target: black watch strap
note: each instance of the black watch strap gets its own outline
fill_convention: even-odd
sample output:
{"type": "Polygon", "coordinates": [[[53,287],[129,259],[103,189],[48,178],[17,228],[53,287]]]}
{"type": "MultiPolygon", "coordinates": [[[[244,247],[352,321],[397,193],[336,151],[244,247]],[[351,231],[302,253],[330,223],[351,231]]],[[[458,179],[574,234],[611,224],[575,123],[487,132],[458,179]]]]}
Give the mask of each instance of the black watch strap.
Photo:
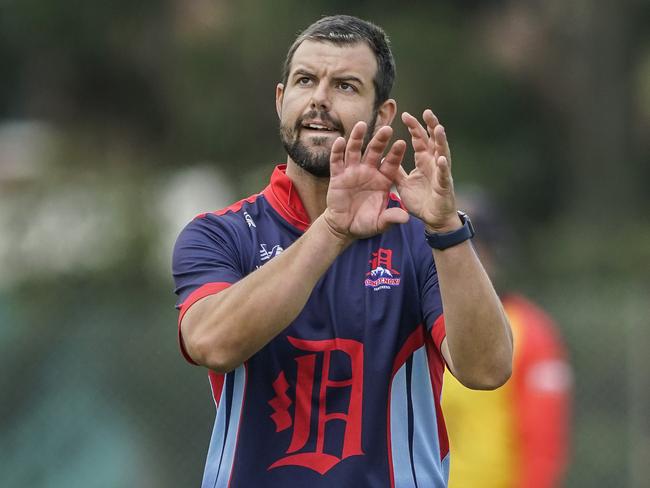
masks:
{"type": "Polygon", "coordinates": [[[443,250],[461,243],[471,238],[476,234],[469,218],[464,212],[458,211],[458,215],[463,225],[460,229],[445,233],[430,233],[425,230],[425,235],[428,245],[434,249],[443,250]]]}

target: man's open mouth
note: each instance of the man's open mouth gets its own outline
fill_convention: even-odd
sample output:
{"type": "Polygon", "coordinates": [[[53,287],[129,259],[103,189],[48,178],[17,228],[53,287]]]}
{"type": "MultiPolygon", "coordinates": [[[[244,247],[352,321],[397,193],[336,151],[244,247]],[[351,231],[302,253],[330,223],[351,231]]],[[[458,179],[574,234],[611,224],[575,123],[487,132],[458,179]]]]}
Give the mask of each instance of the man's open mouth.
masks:
{"type": "Polygon", "coordinates": [[[301,127],[304,129],[317,131],[328,132],[340,132],[337,128],[318,123],[303,123],[301,127]]]}

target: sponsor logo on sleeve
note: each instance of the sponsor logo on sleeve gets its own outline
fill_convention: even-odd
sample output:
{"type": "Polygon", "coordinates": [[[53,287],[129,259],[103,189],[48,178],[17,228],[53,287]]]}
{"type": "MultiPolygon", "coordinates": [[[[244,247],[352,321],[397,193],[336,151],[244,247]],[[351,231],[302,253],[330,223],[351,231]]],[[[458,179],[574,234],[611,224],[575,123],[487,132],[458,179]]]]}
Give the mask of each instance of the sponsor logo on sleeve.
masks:
{"type": "Polygon", "coordinates": [[[256,228],[256,225],[254,221],[248,212],[244,211],[243,213],[245,220],[248,225],[249,228],[254,227],[252,228],[256,228]]]}

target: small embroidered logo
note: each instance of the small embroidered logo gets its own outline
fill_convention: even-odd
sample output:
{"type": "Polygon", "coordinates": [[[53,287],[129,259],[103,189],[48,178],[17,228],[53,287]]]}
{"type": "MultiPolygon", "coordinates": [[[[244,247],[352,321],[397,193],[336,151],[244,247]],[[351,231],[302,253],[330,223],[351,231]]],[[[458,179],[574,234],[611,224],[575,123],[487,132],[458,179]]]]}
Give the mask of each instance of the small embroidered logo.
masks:
{"type": "Polygon", "coordinates": [[[279,245],[274,245],[269,252],[266,244],[260,244],[260,257],[261,261],[265,261],[269,260],[280,254],[285,250],[279,245]]]}
{"type": "Polygon", "coordinates": [[[256,225],[252,218],[248,212],[244,211],[244,214],[243,212],[246,221],[249,227],[255,227],[256,229],[256,225]]]}

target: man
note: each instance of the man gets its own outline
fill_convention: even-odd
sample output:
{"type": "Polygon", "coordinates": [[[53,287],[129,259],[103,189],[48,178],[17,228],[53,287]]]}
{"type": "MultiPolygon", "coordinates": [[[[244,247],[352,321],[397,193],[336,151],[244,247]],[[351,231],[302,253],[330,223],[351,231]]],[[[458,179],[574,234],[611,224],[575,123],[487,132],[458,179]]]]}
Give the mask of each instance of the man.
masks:
{"type": "Polygon", "coordinates": [[[275,90],[282,142],[288,154],[286,166],[277,166],[266,189],[221,211],[196,217],[182,232],[175,248],[173,265],[179,299],[179,339],[187,360],[208,367],[218,411],[203,479],[203,487],[345,486],[372,487],[446,486],[449,459],[446,433],[439,403],[442,375],[445,363],[465,385],[492,390],[505,382],[510,374],[512,347],[509,325],[492,286],[468,240],[472,234],[470,222],[456,212],[451,174],[451,159],[444,128],[430,110],[424,112],[425,127],[407,112],[401,117],[410,132],[416,167],[409,175],[400,167],[407,143],[398,140],[389,146],[397,103],[389,97],[394,77],[394,64],[385,34],[376,26],[351,16],[323,17],[300,34],[288,52],[282,81],[275,90]],[[402,199],[388,193],[394,183],[402,199]]]}
{"type": "MultiPolygon", "coordinates": [[[[568,452],[572,375],[560,334],[553,320],[538,306],[520,294],[509,291],[502,294],[502,303],[511,323],[514,340],[513,374],[507,385],[495,391],[485,392],[472,391],[461,385],[452,375],[445,373],[442,401],[443,411],[446,417],[451,448],[454,454],[450,472],[449,487],[456,488],[480,486],[484,488],[554,488],[562,485],[568,452]]],[[[470,212],[478,232],[474,245],[483,263],[497,283],[502,260],[506,257],[504,245],[510,233],[505,221],[488,197],[480,191],[471,191],[461,197],[462,206],[470,212]]],[[[513,253],[506,253],[510,260],[513,253]]]]}

